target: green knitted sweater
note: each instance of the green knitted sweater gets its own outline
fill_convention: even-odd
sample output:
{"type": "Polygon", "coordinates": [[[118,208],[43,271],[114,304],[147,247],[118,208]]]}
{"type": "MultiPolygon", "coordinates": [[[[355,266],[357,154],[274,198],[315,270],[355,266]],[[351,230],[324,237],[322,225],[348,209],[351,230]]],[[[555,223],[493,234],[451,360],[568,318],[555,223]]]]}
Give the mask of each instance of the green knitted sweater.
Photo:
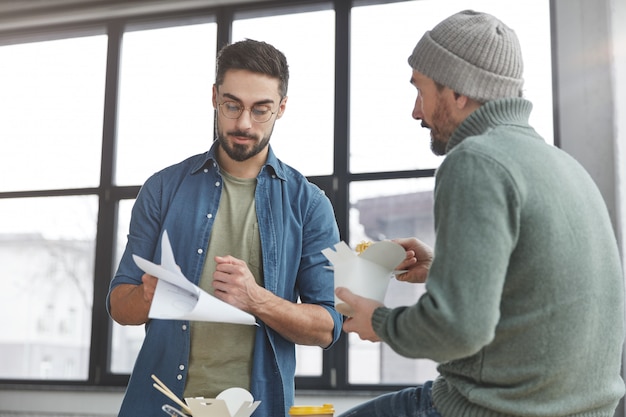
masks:
{"type": "Polygon", "coordinates": [[[624,335],[624,299],[623,276],[615,237],[605,204],[591,177],[572,157],[545,142],[528,124],[532,103],[520,98],[490,101],[470,115],[454,133],[448,144],[447,155],[436,174],[434,214],[436,234],[435,255],[426,284],[426,292],[415,305],[394,309],[378,308],[372,318],[374,329],[383,341],[403,356],[437,360],[440,375],[433,385],[433,401],[443,417],[482,416],[611,416],[624,392],[624,385],[620,373],[624,335]]]}

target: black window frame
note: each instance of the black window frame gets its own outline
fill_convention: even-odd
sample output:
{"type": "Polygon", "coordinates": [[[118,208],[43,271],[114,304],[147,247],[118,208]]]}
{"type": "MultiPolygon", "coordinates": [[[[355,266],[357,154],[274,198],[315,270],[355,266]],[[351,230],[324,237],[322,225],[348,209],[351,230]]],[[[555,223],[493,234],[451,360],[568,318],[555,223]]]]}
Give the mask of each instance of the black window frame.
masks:
{"type": "MultiPolygon", "coordinates": [[[[86,381],[48,380],[0,380],[1,388],[55,387],[82,388],[122,387],[127,386],[129,375],[114,374],[109,371],[112,330],[111,321],[105,309],[105,301],[110,281],[116,269],[114,263],[118,205],[120,201],[135,198],[141,185],[117,186],[114,179],[118,95],[122,39],[127,27],[142,25],[174,26],[197,18],[212,19],[217,25],[217,50],[231,41],[233,21],[239,16],[262,16],[332,8],[335,12],[335,90],[333,175],[308,177],[326,192],[333,204],[342,240],[349,241],[349,190],[351,182],[364,181],[434,177],[435,169],[384,172],[351,173],[349,169],[350,139],[349,125],[350,103],[350,14],[353,7],[369,4],[382,4],[405,0],[332,0],[300,1],[281,0],[269,2],[257,2],[215,7],[208,7],[155,13],[148,10],[123,17],[118,16],[74,22],[70,24],[55,24],[0,32],[0,45],[30,42],[106,33],[108,38],[103,120],[101,169],[99,186],[91,188],[0,192],[0,199],[96,195],[99,200],[99,205],[95,255],[92,326],[88,377],[86,381]]],[[[322,376],[316,377],[296,376],[297,390],[386,391],[402,389],[405,385],[361,384],[350,384],[348,380],[348,339],[344,333],[335,346],[323,352],[322,376]]],[[[558,147],[558,136],[555,130],[555,143],[558,147]]]]}

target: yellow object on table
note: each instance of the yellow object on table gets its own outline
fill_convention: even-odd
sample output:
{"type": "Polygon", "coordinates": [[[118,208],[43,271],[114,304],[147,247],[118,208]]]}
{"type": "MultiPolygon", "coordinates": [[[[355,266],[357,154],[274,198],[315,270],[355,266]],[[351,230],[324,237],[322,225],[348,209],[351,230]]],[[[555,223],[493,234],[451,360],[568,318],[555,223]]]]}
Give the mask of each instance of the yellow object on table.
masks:
{"type": "Polygon", "coordinates": [[[320,417],[332,417],[334,414],[334,408],[332,404],[324,404],[321,406],[292,406],[289,411],[289,415],[292,417],[297,416],[320,417]]]}

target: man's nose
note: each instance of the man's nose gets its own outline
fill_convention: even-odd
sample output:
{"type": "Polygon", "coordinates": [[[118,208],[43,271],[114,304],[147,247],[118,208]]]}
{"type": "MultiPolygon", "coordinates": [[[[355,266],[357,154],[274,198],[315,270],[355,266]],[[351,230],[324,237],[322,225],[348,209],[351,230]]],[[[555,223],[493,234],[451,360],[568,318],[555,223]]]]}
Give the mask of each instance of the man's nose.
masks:
{"type": "Polygon", "coordinates": [[[415,102],[414,108],[412,113],[412,117],[417,120],[419,120],[423,119],[422,102],[422,100],[420,96],[418,96],[415,102]]]}
{"type": "Polygon", "coordinates": [[[245,107],[237,120],[237,124],[238,128],[243,129],[249,129],[252,125],[253,119],[252,121],[252,116],[251,109],[247,109],[245,107]]]}

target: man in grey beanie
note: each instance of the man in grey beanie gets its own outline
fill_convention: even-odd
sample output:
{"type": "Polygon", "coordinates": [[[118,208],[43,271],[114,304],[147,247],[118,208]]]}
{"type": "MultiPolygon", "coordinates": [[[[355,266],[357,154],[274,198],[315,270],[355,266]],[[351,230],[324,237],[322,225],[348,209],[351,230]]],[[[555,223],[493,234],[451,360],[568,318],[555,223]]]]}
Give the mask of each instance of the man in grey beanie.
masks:
{"type": "Polygon", "coordinates": [[[436,236],[434,251],[414,237],[395,240],[407,250],[407,258],[397,267],[408,271],[397,279],[426,285],[426,292],[414,305],[390,309],[376,301],[358,296],[342,287],[335,293],[356,312],[344,321],[343,331],[357,333],[362,339],[386,343],[402,356],[437,360],[439,376],[426,384],[383,395],[350,410],[339,417],[392,416],[471,417],[520,416],[612,416],[625,391],[620,372],[624,334],[624,293],[622,269],[614,232],[602,196],[584,168],[566,153],[546,143],[527,122],[533,105],[522,97],[523,65],[519,42],[513,30],[491,15],[465,10],[444,20],[421,38],[408,60],[413,70],[411,82],[418,92],[412,115],[431,131],[432,152],[446,156],[436,174],[434,211],[436,236]]]}

